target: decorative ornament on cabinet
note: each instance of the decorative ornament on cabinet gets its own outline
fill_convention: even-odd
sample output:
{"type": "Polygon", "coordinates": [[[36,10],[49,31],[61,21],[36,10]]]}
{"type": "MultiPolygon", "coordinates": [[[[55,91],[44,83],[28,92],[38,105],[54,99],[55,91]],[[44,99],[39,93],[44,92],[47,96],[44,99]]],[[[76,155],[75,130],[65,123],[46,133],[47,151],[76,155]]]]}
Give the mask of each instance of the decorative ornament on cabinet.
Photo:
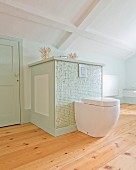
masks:
{"type": "Polygon", "coordinates": [[[39,50],[41,54],[42,59],[44,60],[50,57],[50,55],[51,49],[49,47],[45,48],[46,47],[41,47],[39,50]]]}
{"type": "Polygon", "coordinates": [[[68,55],[68,58],[73,59],[79,58],[78,57],[76,53],[71,53],[68,55]]]}

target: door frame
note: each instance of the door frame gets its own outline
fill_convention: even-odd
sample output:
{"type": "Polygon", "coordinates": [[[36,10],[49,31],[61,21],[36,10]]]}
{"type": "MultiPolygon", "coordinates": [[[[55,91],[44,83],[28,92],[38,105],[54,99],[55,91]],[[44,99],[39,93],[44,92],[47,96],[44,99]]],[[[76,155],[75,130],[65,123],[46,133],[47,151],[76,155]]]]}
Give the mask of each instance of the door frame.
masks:
{"type": "Polygon", "coordinates": [[[20,102],[19,100],[20,104],[20,124],[21,124],[25,123],[30,122],[30,114],[29,110],[25,110],[24,107],[24,85],[23,70],[23,40],[21,39],[16,38],[3,35],[0,35],[0,39],[10,40],[12,41],[16,41],[18,44],[19,60],[19,79],[20,77],[19,86],[19,98],[20,102]]]}

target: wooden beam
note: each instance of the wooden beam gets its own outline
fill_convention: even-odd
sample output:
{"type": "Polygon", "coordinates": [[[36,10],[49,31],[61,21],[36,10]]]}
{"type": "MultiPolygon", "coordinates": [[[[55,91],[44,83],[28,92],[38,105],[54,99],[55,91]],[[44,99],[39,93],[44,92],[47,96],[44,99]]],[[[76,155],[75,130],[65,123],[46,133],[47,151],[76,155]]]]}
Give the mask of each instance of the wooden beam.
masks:
{"type": "Polygon", "coordinates": [[[88,17],[89,19],[90,14],[91,14],[95,7],[100,1],[101,0],[92,0],[94,1],[90,3],[90,4],[83,12],[78,18],[75,22],[74,22],[77,27],[80,27],[83,22],[84,24],[84,22],[88,17]]]}
{"type": "Polygon", "coordinates": [[[113,47],[130,52],[131,54],[134,50],[130,45],[123,42],[119,40],[106,35],[104,35],[98,32],[92,30],[86,31],[85,29],[90,25],[90,21],[91,22],[98,16],[97,11],[99,11],[103,12],[105,8],[107,8],[111,3],[111,1],[107,0],[103,1],[99,0],[94,0],[90,5],[87,10],[83,13],[75,23],[75,24],[77,27],[77,28],[76,32],[74,32],[62,42],[63,43],[59,45],[59,49],[62,50],[66,50],[76,38],[76,37],[80,36],[97,42],[113,47]],[[94,9],[97,8],[97,9],[95,12],[94,9]]]}
{"type": "Polygon", "coordinates": [[[66,36],[63,37],[63,39],[59,40],[57,46],[60,50],[66,50],[73,42],[79,36],[98,42],[105,44],[109,46],[116,47],[116,48],[128,51],[130,54],[134,53],[134,49],[129,45],[117,39],[111,38],[113,37],[108,37],[105,35],[98,33],[100,32],[89,31],[89,32],[85,30],[89,25],[98,15],[97,11],[101,11],[101,12],[110,5],[111,1],[107,0],[101,1],[103,0],[93,0],[93,1],[85,10],[79,17],[75,22],[75,25],[71,23],[50,15],[45,14],[45,13],[35,9],[19,3],[14,1],[6,0],[0,0],[0,13],[3,13],[9,15],[26,20],[43,25],[49,27],[50,27],[64,31],[66,31],[66,36]],[[96,9],[97,7],[97,10],[93,10],[96,9]]]}
{"type": "Polygon", "coordinates": [[[80,36],[90,40],[95,41],[99,43],[105,44],[105,45],[109,46],[122,50],[132,53],[133,53],[134,49],[134,47],[133,49],[130,45],[123,42],[117,39],[101,34],[97,32],[98,33],[96,33],[92,31],[93,32],[81,31],[82,30],[78,31],[77,32],[72,34],[68,37],[66,38],[68,39],[64,39],[64,41],[60,44],[59,49],[62,50],[66,50],[76,38],[80,36]]]}
{"type": "Polygon", "coordinates": [[[82,36],[91,40],[93,40],[100,43],[105,44],[109,46],[110,46],[123,50],[130,52],[132,52],[134,50],[130,45],[123,42],[119,40],[106,35],[102,34],[98,32],[90,31],[91,32],[83,31],[81,36],[82,36]]]}
{"type": "Polygon", "coordinates": [[[69,22],[63,20],[59,18],[49,15],[45,14],[45,13],[30,7],[25,6],[27,5],[23,5],[21,4],[16,2],[12,2],[8,0],[0,0],[0,13],[8,14],[9,15],[26,20],[37,23],[42,25],[51,27],[64,31],[71,32],[75,32],[76,30],[76,26],[73,24],[69,22]]]}
{"type": "MultiPolygon", "coordinates": [[[[85,36],[87,33],[85,30],[90,23],[91,22],[93,21],[98,14],[94,13],[93,12],[96,7],[102,9],[100,8],[104,9],[105,9],[105,8],[109,3],[111,1],[107,0],[103,1],[103,3],[101,3],[101,0],[93,0],[87,9],[84,9],[84,11],[80,17],[79,15],[79,17],[75,23],[75,24],[77,27],[77,29],[76,34],[78,38],[78,36],[77,32],[80,32],[81,37],[82,35],[83,30],[85,33],[84,32],[85,36]]],[[[74,33],[74,31],[72,35],[71,33],[71,36],[69,37],[63,42],[62,43],[59,47],[59,49],[64,50],[66,50],[73,41],[73,38],[74,40],[76,36],[74,35],[73,35],[74,33]]],[[[86,36],[84,37],[86,38],[86,36]]]]}
{"type": "Polygon", "coordinates": [[[66,50],[71,44],[71,42],[72,44],[74,40],[75,42],[75,40],[78,36],[75,34],[73,34],[71,35],[62,41],[60,45],[59,43],[58,47],[57,45],[58,49],[62,50],[66,50]]]}

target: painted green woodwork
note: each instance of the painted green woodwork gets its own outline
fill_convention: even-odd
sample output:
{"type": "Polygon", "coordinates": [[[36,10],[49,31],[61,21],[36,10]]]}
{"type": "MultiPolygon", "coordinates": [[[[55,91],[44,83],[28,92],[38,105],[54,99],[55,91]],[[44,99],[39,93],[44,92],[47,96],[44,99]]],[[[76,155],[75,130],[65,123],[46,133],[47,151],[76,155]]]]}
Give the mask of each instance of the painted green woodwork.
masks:
{"type": "Polygon", "coordinates": [[[19,98],[20,96],[20,110],[21,114],[20,117],[21,115],[20,121],[21,119],[21,124],[30,122],[30,109],[24,109],[24,82],[23,69],[24,65],[23,67],[23,40],[13,37],[6,36],[4,35],[0,35],[0,39],[5,40],[7,40],[18,43],[18,53],[19,57],[18,55],[19,59],[19,74],[20,80],[19,87],[20,91],[19,96],[20,94],[19,98]]]}
{"type": "MultiPolygon", "coordinates": [[[[74,109],[74,102],[83,98],[94,97],[100,97],[102,94],[102,65],[89,63],[82,61],[72,60],[57,58],[49,58],[48,60],[42,61],[37,62],[30,65],[31,69],[31,78],[32,76],[31,85],[31,122],[35,124],[49,133],[55,136],[57,136],[71,132],[76,130],[75,116],[74,109]],[[47,76],[48,75],[49,97],[45,98],[50,101],[48,102],[46,101],[41,104],[41,108],[49,102],[49,112],[46,116],[44,113],[36,111],[36,105],[35,100],[37,92],[35,87],[37,83],[35,80],[39,77],[43,77],[39,75],[47,76]],[[87,77],[78,77],[78,64],[83,62],[86,66],[87,72],[87,77]]],[[[47,83],[45,79],[45,83],[41,81],[42,85],[38,87],[44,88],[44,83],[46,88],[47,83]]],[[[40,95],[42,91],[46,96],[46,89],[39,89],[40,95]]],[[[40,101],[40,97],[39,98],[40,101]]]]}
{"type": "Polygon", "coordinates": [[[55,61],[50,61],[52,62],[43,63],[32,67],[31,70],[31,78],[32,76],[31,85],[31,118],[31,122],[35,124],[46,131],[52,134],[53,135],[55,135],[55,123],[54,125],[55,113],[55,80],[54,75],[55,77],[55,61]],[[48,85],[49,87],[49,116],[44,115],[36,112],[35,105],[35,81],[35,77],[39,75],[48,75],[49,79],[48,85]]]}
{"type": "Polygon", "coordinates": [[[18,43],[19,42],[0,38],[0,43],[0,127],[5,126],[16,124],[19,124],[20,122],[20,109],[19,90],[19,56],[18,43]]]}

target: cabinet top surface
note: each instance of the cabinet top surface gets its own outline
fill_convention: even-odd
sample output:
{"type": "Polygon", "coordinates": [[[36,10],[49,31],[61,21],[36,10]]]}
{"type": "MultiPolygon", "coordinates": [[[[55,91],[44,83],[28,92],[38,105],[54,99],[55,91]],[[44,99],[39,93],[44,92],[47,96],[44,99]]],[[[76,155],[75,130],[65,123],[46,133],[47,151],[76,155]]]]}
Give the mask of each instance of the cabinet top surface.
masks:
{"type": "Polygon", "coordinates": [[[102,66],[103,68],[104,64],[92,62],[79,60],[75,59],[71,59],[59,57],[49,57],[51,58],[47,58],[47,59],[35,62],[28,65],[30,67],[44,63],[49,62],[54,60],[63,61],[75,63],[84,64],[92,65],[101,66],[102,66]]]}

